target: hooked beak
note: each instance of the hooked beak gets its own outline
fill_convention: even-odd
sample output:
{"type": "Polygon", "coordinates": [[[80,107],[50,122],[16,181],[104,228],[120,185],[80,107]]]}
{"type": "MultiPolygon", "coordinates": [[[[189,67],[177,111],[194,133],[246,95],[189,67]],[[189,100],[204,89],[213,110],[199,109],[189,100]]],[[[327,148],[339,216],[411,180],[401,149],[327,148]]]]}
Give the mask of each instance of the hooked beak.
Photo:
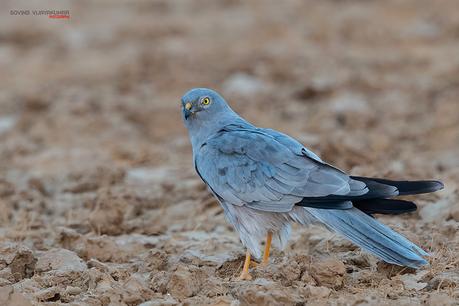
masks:
{"type": "Polygon", "coordinates": [[[184,109],[184,116],[186,120],[190,117],[193,112],[191,111],[192,107],[192,104],[189,102],[185,104],[184,109]]]}

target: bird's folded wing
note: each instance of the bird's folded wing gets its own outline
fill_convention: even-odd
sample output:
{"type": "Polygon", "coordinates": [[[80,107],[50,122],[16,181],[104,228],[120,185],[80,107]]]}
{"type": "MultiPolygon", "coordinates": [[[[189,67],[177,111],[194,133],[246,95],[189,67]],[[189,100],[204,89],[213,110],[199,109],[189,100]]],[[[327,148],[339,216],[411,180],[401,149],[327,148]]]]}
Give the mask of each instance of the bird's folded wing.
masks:
{"type": "MultiPolygon", "coordinates": [[[[300,202],[305,198],[319,198],[331,195],[359,195],[367,192],[366,185],[353,180],[346,174],[305,154],[295,152],[295,148],[290,148],[287,141],[279,142],[276,138],[260,129],[249,127],[227,126],[205,142],[195,156],[195,167],[199,174],[217,196],[223,200],[234,205],[243,205],[264,211],[285,212],[291,210],[294,205],[300,202]]],[[[336,208],[351,208],[349,207],[342,207],[337,203],[336,208]]],[[[314,203],[314,207],[320,206],[320,203],[314,203]]],[[[330,206],[327,202],[327,208],[335,208],[330,206]]]]}

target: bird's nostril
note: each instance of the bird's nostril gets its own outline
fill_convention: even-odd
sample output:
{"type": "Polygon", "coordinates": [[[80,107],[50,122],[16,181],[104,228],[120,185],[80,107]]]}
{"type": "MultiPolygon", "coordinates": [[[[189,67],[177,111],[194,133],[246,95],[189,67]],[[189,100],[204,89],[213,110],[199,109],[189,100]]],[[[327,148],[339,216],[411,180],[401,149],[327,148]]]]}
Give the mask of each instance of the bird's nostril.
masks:
{"type": "Polygon", "coordinates": [[[192,104],[188,102],[188,103],[185,104],[185,108],[186,110],[190,110],[192,108],[192,104]]]}

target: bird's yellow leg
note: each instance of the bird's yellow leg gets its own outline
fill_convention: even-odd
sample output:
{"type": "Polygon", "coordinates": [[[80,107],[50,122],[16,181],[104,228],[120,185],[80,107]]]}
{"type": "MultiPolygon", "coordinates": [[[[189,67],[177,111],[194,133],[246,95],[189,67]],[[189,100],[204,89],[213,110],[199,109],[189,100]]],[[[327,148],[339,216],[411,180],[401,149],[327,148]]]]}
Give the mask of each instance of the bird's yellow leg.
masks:
{"type": "Polygon", "coordinates": [[[272,232],[268,231],[267,235],[265,248],[261,265],[267,265],[269,262],[270,250],[272,238],[272,232]]]}
{"type": "Polygon", "coordinates": [[[252,277],[249,272],[249,269],[251,261],[251,255],[249,251],[247,250],[244,264],[243,269],[240,276],[239,275],[239,280],[251,280],[252,278],[252,277]]]}

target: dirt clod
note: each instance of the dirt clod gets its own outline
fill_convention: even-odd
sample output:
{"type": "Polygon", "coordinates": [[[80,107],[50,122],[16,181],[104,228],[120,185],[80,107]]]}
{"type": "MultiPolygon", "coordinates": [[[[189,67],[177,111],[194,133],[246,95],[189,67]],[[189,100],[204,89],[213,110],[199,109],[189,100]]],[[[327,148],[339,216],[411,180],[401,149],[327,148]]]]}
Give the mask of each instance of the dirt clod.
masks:
{"type": "Polygon", "coordinates": [[[344,276],[346,272],[346,268],[342,261],[330,258],[320,261],[314,263],[311,267],[311,275],[317,282],[321,286],[338,289],[342,287],[344,283],[344,276]]]}
{"type": "Polygon", "coordinates": [[[54,249],[44,253],[39,256],[35,269],[38,273],[42,272],[46,272],[50,271],[59,273],[76,272],[81,272],[86,271],[87,267],[86,263],[73,252],[69,250],[63,249],[54,249]]]}
{"type": "Polygon", "coordinates": [[[168,292],[170,292],[173,297],[181,300],[185,298],[193,296],[199,292],[201,285],[202,280],[198,277],[196,269],[190,269],[183,266],[179,266],[176,271],[173,272],[168,283],[167,288],[168,292]]]}
{"type": "Polygon", "coordinates": [[[36,259],[31,250],[27,247],[23,245],[15,243],[6,242],[1,244],[0,245],[0,270],[1,268],[0,274],[4,278],[8,279],[8,280],[13,282],[17,282],[25,278],[31,277],[33,275],[37,259],[36,259]]]}

